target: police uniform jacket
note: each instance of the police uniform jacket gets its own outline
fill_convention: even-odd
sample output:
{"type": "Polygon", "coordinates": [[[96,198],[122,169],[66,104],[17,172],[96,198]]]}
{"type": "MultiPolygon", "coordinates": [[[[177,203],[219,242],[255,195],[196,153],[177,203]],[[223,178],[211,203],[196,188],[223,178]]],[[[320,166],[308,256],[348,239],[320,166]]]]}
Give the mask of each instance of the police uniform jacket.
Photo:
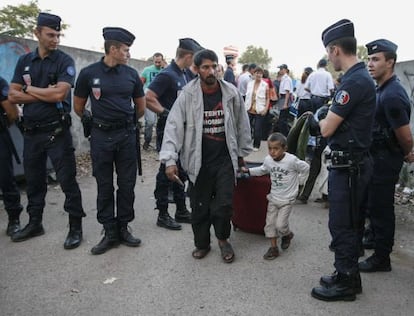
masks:
{"type": "MultiPolygon", "coordinates": [[[[396,75],[394,75],[386,82],[377,88],[377,102],[374,127],[374,136],[376,132],[380,134],[383,129],[389,130],[393,130],[410,123],[411,108],[409,98],[405,90],[401,85],[396,75]]],[[[395,152],[403,161],[403,151],[395,152]]]]}
{"type": "Polygon", "coordinates": [[[369,75],[363,62],[356,64],[347,71],[342,78],[341,82],[334,96],[330,110],[344,119],[342,128],[338,128],[332,136],[328,140],[328,144],[331,150],[349,151],[349,140],[354,140],[353,150],[356,152],[363,152],[368,151],[372,141],[372,134],[375,106],[375,85],[372,79],[369,75]]]}
{"type": "MultiPolygon", "coordinates": [[[[76,73],[74,60],[67,54],[60,50],[53,51],[43,59],[38,55],[38,49],[34,51],[20,57],[16,65],[15,71],[12,82],[23,85],[30,85],[41,88],[47,88],[52,83],[56,84],[56,82],[63,81],[68,83],[73,87],[76,73]]],[[[37,123],[46,123],[56,121],[60,119],[60,115],[55,103],[51,103],[40,101],[25,104],[23,108],[24,119],[26,124],[37,123]]],[[[65,112],[70,113],[71,109],[70,102],[70,93],[68,93],[66,100],[62,102],[65,112]]]]}
{"type": "MultiPolygon", "coordinates": [[[[202,157],[202,145],[204,112],[203,93],[201,88],[200,79],[196,78],[187,84],[178,97],[168,116],[162,145],[160,153],[160,161],[168,166],[175,165],[179,155],[182,167],[187,172],[191,182],[195,183],[197,177],[201,167],[202,157]]],[[[223,80],[219,80],[222,93],[222,100],[224,115],[224,121],[226,142],[235,172],[238,168],[238,157],[246,157],[252,150],[251,134],[249,120],[242,97],[235,86],[223,80]]]]}
{"type": "Polygon", "coordinates": [[[178,95],[180,90],[192,79],[187,71],[180,69],[174,60],[170,64],[155,77],[148,87],[148,89],[154,92],[158,96],[158,100],[161,105],[166,109],[170,110],[178,95]]]}

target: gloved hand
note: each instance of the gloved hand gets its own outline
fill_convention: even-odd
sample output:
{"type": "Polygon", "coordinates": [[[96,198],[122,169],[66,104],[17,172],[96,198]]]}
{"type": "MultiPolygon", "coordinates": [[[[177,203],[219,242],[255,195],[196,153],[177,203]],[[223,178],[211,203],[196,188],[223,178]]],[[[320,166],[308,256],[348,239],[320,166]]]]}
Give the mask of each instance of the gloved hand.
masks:
{"type": "Polygon", "coordinates": [[[163,112],[159,114],[160,118],[164,119],[166,120],[170,111],[171,110],[169,110],[166,108],[165,107],[163,112]]]}
{"type": "Polygon", "coordinates": [[[325,105],[321,107],[316,111],[316,115],[318,119],[318,121],[325,119],[327,115],[329,110],[329,106],[325,105]]]}
{"type": "Polygon", "coordinates": [[[309,128],[309,134],[312,136],[320,136],[321,134],[319,123],[315,118],[314,115],[308,115],[308,119],[307,117],[309,128]]]}

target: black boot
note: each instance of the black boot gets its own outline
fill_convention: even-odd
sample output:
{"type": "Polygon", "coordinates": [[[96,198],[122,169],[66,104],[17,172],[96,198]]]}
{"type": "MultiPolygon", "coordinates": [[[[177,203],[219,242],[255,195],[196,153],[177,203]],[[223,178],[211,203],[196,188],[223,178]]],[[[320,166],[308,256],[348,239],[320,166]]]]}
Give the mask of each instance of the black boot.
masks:
{"type": "Polygon", "coordinates": [[[19,242],[24,241],[33,237],[39,236],[44,234],[45,232],[41,222],[42,222],[42,216],[40,215],[35,216],[30,215],[29,223],[21,230],[17,232],[11,236],[11,240],[14,242],[19,242]]]}
{"type": "Polygon", "coordinates": [[[20,222],[19,218],[9,218],[8,224],[6,232],[7,236],[11,236],[20,231],[20,222]]]}
{"type": "MultiPolygon", "coordinates": [[[[324,287],[330,287],[335,284],[338,277],[338,274],[336,270],[335,272],[330,275],[326,275],[321,277],[320,280],[320,285],[322,285],[324,287]]],[[[354,282],[356,294],[358,294],[362,293],[362,287],[360,274],[359,272],[354,274],[355,277],[354,282]]]]}
{"type": "Polygon", "coordinates": [[[75,217],[71,215],[69,215],[69,231],[67,235],[66,239],[64,243],[64,249],[73,249],[79,246],[82,240],[82,218],[80,217],[75,217]]]}
{"type": "Polygon", "coordinates": [[[381,257],[374,253],[374,254],[358,264],[360,272],[388,272],[392,270],[392,269],[389,256],[387,257],[381,257]]]}
{"type": "Polygon", "coordinates": [[[105,234],[102,240],[95,246],[91,249],[91,253],[95,255],[103,254],[104,253],[112,248],[119,246],[120,243],[119,238],[117,223],[112,223],[114,224],[105,224],[104,226],[104,230],[105,234]]]}
{"type": "Polygon", "coordinates": [[[8,217],[8,224],[6,232],[7,236],[11,236],[17,232],[20,231],[20,220],[19,220],[21,212],[22,212],[23,208],[21,205],[20,207],[13,209],[7,209],[8,217]]]}
{"type": "Polygon", "coordinates": [[[187,209],[186,207],[185,207],[181,209],[177,209],[177,210],[175,213],[175,221],[179,223],[184,223],[191,224],[191,214],[187,209]]]}
{"type": "Polygon", "coordinates": [[[313,288],[311,294],[314,298],[325,301],[354,301],[356,298],[357,290],[355,282],[357,278],[354,274],[344,274],[338,272],[332,283],[330,287],[321,286],[313,288]]]}
{"type": "Polygon", "coordinates": [[[141,242],[142,241],[138,238],[136,238],[128,231],[128,227],[127,223],[123,223],[119,225],[119,233],[120,243],[130,247],[136,247],[140,246],[141,242]]]}
{"type": "Polygon", "coordinates": [[[169,214],[168,211],[164,210],[160,210],[159,213],[157,221],[157,226],[172,230],[181,230],[182,228],[182,226],[175,221],[169,214]]]}

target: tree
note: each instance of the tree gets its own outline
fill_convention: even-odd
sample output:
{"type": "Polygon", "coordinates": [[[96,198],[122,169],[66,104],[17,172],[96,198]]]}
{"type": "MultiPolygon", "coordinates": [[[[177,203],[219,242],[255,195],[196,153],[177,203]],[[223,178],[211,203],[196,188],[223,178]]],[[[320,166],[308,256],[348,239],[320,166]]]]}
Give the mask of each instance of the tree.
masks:
{"type": "Polygon", "coordinates": [[[251,45],[249,45],[246,49],[246,51],[242,53],[240,57],[238,59],[238,63],[243,64],[247,64],[254,63],[259,66],[265,69],[268,69],[271,63],[272,59],[268,54],[268,50],[263,48],[259,47],[258,48],[251,45]]]}
{"type": "MultiPolygon", "coordinates": [[[[38,6],[38,0],[32,0],[27,4],[22,4],[18,6],[7,5],[0,10],[0,35],[6,35],[20,37],[33,37],[33,31],[37,24],[37,17],[40,12],[47,12],[50,10],[41,10],[38,6]]],[[[67,29],[68,25],[63,23],[61,25],[62,30],[67,29]]]]}

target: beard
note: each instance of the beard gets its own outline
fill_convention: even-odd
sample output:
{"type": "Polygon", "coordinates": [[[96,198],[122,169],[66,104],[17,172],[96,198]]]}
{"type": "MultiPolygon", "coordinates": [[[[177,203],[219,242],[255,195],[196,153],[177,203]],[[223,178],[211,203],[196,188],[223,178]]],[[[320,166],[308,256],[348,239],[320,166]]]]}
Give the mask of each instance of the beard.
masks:
{"type": "Polygon", "coordinates": [[[217,80],[217,79],[214,75],[211,75],[207,76],[204,80],[205,84],[211,86],[215,84],[217,80]]]}

